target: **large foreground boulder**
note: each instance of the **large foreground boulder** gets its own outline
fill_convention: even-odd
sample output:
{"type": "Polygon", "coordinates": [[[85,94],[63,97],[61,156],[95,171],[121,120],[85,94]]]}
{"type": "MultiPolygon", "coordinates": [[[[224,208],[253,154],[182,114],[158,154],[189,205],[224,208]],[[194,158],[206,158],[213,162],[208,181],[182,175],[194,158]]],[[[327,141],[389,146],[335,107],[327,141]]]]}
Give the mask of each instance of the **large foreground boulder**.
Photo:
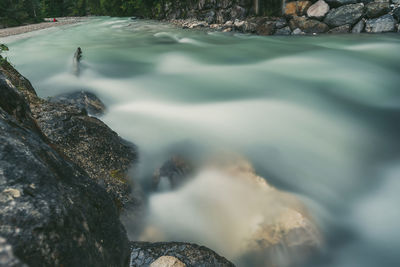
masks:
{"type": "Polygon", "coordinates": [[[7,256],[11,261],[12,265],[16,265],[20,261],[30,266],[126,266],[129,259],[129,246],[125,230],[119,220],[117,211],[113,202],[105,190],[93,181],[82,168],[67,159],[50,143],[46,137],[32,128],[33,119],[29,107],[16,84],[6,77],[3,67],[0,67],[0,94],[7,97],[6,101],[0,101],[0,236],[4,239],[7,256]],[[6,249],[12,247],[12,254],[6,249]],[[12,260],[13,254],[19,260],[12,260]]]}
{"type": "Polygon", "coordinates": [[[127,175],[130,168],[137,158],[137,154],[135,145],[124,140],[97,118],[88,116],[88,111],[98,114],[104,110],[104,106],[100,100],[90,93],[80,93],[51,98],[50,101],[39,98],[29,82],[8,63],[3,63],[1,69],[11,82],[16,85],[28,104],[40,132],[44,134],[49,141],[70,160],[86,171],[92,179],[107,190],[117,207],[121,209],[125,207],[138,204],[140,200],[134,199],[131,194],[131,186],[127,175]]]}
{"type": "Polygon", "coordinates": [[[330,26],[331,27],[336,27],[341,26],[346,24],[353,25],[363,16],[364,12],[364,5],[363,3],[360,3],[356,4],[352,4],[339,7],[340,8],[333,9],[328,13],[324,20],[324,22],[330,26]]]}
{"type": "Polygon", "coordinates": [[[187,266],[198,267],[202,266],[207,267],[217,266],[222,267],[232,267],[235,265],[208,248],[194,244],[178,242],[160,242],[156,243],[140,242],[131,242],[131,254],[130,267],[149,266],[163,256],[171,256],[176,258],[187,266]]]}

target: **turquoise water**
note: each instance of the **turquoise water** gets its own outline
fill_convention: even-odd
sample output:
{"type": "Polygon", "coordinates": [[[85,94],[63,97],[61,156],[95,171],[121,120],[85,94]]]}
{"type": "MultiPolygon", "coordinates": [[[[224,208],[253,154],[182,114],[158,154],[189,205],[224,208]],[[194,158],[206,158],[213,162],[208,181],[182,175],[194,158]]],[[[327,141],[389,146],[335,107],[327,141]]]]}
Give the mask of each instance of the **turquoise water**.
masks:
{"type": "MultiPolygon", "coordinates": [[[[398,251],[400,244],[400,210],[397,206],[400,201],[400,146],[398,140],[400,132],[400,34],[370,35],[352,35],[305,37],[265,37],[179,29],[167,24],[151,21],[133,21],[123,18],[97,18],[80,24],[0,39],[11,47],[7,56],[20,72],[30,79],[40,96],[45,97],[76,90],[88,90],[97,94],[108,106],[108,113],[101,119],[122,136],[138,145],[140,149],[141,160],[133,175],[139,184],[172,153],[178,150],[194,154],[213,155],[222,151],[241,155],[252,163],[257,173],[277,188],[295,193],[308,207],[325,239],[325,247],[316,261],[304,266],[400,266],[398,251]],[[74,75],[72,56],[79,45],[84,55],[79,76],[74,75]]],[[[211,248],[233,260],[241,256],[232,252],[231,245],[224,239],[240,231],[247,218],[235,218],[244,222],[222,232],[221,228],[234,224],[224,215],[225,203],[219,213],[196,212],[188,217],[181,213],[193,211],[193,203],[190,194],[178,191],[169,197],[176,199],[172,206],[164,199],[150,196],[149,214],[160,221],[160,239],[196,242],[211,248]]],[[[198,191],[207,196],[207,186],[198,191]]]]}

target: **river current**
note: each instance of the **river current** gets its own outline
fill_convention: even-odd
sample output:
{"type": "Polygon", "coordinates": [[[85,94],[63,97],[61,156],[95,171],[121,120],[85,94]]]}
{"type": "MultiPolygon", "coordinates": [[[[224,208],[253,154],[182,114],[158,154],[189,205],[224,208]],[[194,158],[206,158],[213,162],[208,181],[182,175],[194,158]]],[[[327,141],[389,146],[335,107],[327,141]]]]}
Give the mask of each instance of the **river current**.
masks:
{"type": "MultiPolygon", "coordinates": [[[[108,109],[102,120],[116,132],[139,147],[140,161],[131,174],[137,184],[143,184],[166,159],[177,151],[208,159],[221,154],[240,155],[253,165],[256,173],[278,189],[290,192],[303,201],[324,237],[324,246],[319,256],[304,266],[355,267],[400,266],[400,57],[400,34],[299,36],[293,37],[267,37],[196,30],[185,30],[160,22],[141,20],[133,21],[128,18],[95,18],[82,23],[0,39],[10,47],[7,57],[33,84],[40,96],[45,97],[80,90],[92,91],[104,101],[108,109]],[[82,47],[83,57],[79,74],[74,73],[72,56],[77,47],[82,47]]],[[[272,203],[251,199],[249,190],[229,184],[229,180],[205,170],[184,187],[175,191],[150,194],[146,220],[157,228],[156,241],[188,241],[207,246],[241,266],[253,266],[239,259],[241,237],[253,215],[272,203]]],[[[125,224],[132,238],[147,238],[130,230],[129,220],[125,224]]],[[[276,266],[287,266],[284,261],[276,266]]]]}

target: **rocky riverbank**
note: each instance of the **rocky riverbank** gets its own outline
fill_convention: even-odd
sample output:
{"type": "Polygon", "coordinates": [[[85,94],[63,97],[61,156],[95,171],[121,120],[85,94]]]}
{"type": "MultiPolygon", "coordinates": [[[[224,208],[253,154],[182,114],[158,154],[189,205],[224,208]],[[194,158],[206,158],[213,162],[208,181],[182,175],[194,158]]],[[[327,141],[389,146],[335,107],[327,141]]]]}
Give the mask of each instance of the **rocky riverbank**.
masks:
{"type": "MultiPolygon", "coordinates": [[[[128,180],[127,173],[130,166],[135,163],[137,157],[136,148],[133,144],[123,140],[100,120],[87,114],[100,114],[104,109],[104,105],[94,95],[87,93],[79,93],[52,98],[48,100],[39,98],[29,81],[21,75],[5,60],[1,57],[0,74],[0,130],[0,266],[147,266],[158,257],[171,253],[184,262],[191,262],[193,266],[211,266],[216,259],[222,259],[229,267],[234,265],[210,250],[191,244],[185,244],[183,252],[175,243],[141,244],[129,245],[126,232],[119,219],[119,210],[140,209],[140,204],[131,193],[131,185],[128,180]],[[145,261],[136,263],[128,261],[133,253],[144,246],[151,246],[154,252],[147,256],[145,261]]],[[[139,252],[140,260],[143,252],[139,252]]]]}
{"type": "Polygon", "coordinates": [[[167,20],[180,27],[191,29],[198,28],[227,32],[232,32],[249,33],[261,35],[313,35],[327,33],[331,34],[360,33],[364,32],[369,33],[400,32],[400,4],[399,0],[345,0],[320,0],[316,1],[295,1],[286,3],[284,9],[283,16],[278,17],[254,16],[251,11],[239,5],[229,6],[223,9],[225,15],[221,15],[221,10],[218,6],[206,5],[201,6],[200,4],[194,9],[182,16],[183,12],[173,12],[167,20]]]}

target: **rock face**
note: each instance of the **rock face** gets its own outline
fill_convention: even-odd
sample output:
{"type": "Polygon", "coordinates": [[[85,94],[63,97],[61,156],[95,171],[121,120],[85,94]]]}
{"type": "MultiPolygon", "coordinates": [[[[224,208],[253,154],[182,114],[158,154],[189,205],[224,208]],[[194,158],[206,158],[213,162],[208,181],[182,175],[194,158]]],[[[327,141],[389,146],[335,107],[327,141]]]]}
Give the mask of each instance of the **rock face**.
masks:
{"type": "MultiPolygon", "coordinates": [[[[118,219],[117,211],[107,192],[92,180],[82,168],[67,159],[54,148],[47,138],[32,128],[32,115],[28,105],[25,100],[18,83],[13,83],[8,71],[4,69],[4,63],[0,69],[0,90],[2,97],[7,96],[7,104],[0,100],[0,207],[0,235],[12,248],[12,252],[20,261],[32,266],[126,266],[129,258],[129,246],[125,230],[118,219]]],[[[7,245],[1,244],[2,251],[7,253],[7,258],[18,264],[18,260],[13,260],[7,245]]],[[[26,80],[20,80],[23,84],[26,80]]]]}
{"type": "Polygon", "coordinates": [[[321,19],[329,12],[330,8],[328,4],[323,0],[318,0],[318,1],[309,7],[307,11],[307,15],[308,17],[317,19],[321,19]]]}
{"type": "Polygon", "coordinates": [[[75,163],[87,172],[91,178],[107,190],[118,208],[122,208],[130,205],[135,205],[139,201],[132,198],[130,185],[128,181],[127,174],[130,167],[135,161],[137,157],[136,151],[136,147],[132,144],[122,139],[106,125],[98,119],[87,115],[87,109],[98,112],[104,109],[104,105],[94,95],[87,93],[72,94],[72,99],[67,99],[67,95],[51,98],[51,102],[41,99],[37,96],[29,82],[13,69],[10,64],[4,64],[3,69],[17,86],[20,91],[29,104],[35,123],[50,142],[70,160],[75,163]]]}
{"type": "Polygon", "coordinates": [[[388,2],[371,2],[373,3],[368,3],[366,6],[366,14],[368,18],[375,18],[383,15],[389,12],[390,11],[390,7],[388,2]]]}
{"type": "Polygon", "coordinates": [[[290,28],[294,30],[294,29],[298,28],[302,30],[303,32],[308,33],[323,33],[328,31],[329,27],[324,23],[317,20],[308,19],[303,17],[294,17],[289,23],[290,28]]]}
{"type": "Polygon", "coordinates": [[[53,103],[63,104],[69,106],[74,106],[79,109],[86,109],[87,113],[97,116],[103,115],[106,109],[104,104],[95,94],[88,92],[82,91],[77,92],[68,93],[49,98],[48,100],[53,103]]]}
{"type": "Polygon", "coordinates": [[[325,23],[332,27],[336,27],[341,26],[347,24],[353,25],[354,24],[361,18],[364,12],[364,4],[360,3],[358,4],[353,4],[342,6],[336,9],[333,9],[329,12],[324,20],[325,23]]]}
{"type": "Polygon", "coordinates": [[[376,19],[367,20],[365,28],[365,31],[371,33],[391,32],[395,30],[395,21],[393,17],[388,14],[383,16],[376,19]]]}
{"type": "Polygon", "coordinates": [[[235,266],[225,258],[220,256],[208,248],[194,244],[175,242],[162,242],[158,243],[138,242],[131,242],[131,254],[130,267],[148,266],[162,256],[171,256],[177,259],[187,266],[210,266],[231,267],[235,266]]]}
{"type": "Polygon", "coordinates": [[[186,267],[186,265],[176,258],[171,256],[162,256],[152,263],[151,262],[150,267],[186,267]]]}

